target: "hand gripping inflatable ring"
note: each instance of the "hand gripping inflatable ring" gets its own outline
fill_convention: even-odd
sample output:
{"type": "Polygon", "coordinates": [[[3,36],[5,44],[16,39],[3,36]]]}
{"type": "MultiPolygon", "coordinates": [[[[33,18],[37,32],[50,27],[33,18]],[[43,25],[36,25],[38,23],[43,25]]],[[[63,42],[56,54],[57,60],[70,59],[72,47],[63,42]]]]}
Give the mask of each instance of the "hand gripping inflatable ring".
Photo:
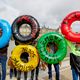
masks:
{"type": "Polygon", "coordinates": [[[39,23],[37,21],[34,17],[28,15],[24,15],[22,16],[18,16],[20,17],[16,18],[12,25],[12,31],[14,39],[19,41],[23,43],[25,42],[29,42],[32,41],[38,37],[40,29],[39,23]],[[28,35],[24,36],[20,34],[19,29],[20,28],[22,24],[26,24],[30,25],[31,29],[31,33],[28,35]]]}
{"type": "Polygon", "coordinates": [[[62,36],[56,32],[51,32],[47,33],[40,37],[39,41],[38,39],[37,48],[39,53],[42,60],[50,64],[54,64],[58,63],[63,60],[66,55],[67,51],[67,45],[65,39],[62,37],[64,36],[62,36]],[[53,53],[51,54],[49,53],[46,48],[48,43],[50,42],[54,42],[56,45],[57,43],[58,49],[54,55],[53,53]]]}
{"type": "Polygon", "coordinates": [[[37,49],[34,47],[30,45],[19,45],[15,47],[12,53],[11,57],[13,64],[14,65],[16,69],[23,71],[30,71],[37,67],[39,61],[39,57],[37,53],[37,49]],[[25,52],[29,54],[30,60],[26,63],[22,61],[20,57],[22,53],[24,53],[25,52]]]}
{"type": "Polygon", "coordinates": [[[80,11],[75,11],[77,12],[73,12],[69,14],[66,18],[64,18],[63,22],[61,24],[61,30],[62,34],[66,37],[65,38],[73,42],[80,42],[80,33],[78,33],[72,32],[71,28],[71,24],[75,21],[80,21],[80,11]]]}
{"type": "Polygon", "coordinates": [[[2,48],[6,46],[8,44],[12,34],[11,27],[9,23],[5,20],[1,19],[0,22],[0,29],[2,30],[0,38],[0,48],[2,48]]]}

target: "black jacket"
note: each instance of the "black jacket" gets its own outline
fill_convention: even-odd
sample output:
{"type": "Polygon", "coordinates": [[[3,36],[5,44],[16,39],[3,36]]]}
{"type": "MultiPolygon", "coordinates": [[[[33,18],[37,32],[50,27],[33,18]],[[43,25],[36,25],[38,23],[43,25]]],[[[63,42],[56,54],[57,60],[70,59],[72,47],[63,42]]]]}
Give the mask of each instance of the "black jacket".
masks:
{"type": "Polygon", "coordinates": [[[72,53],[70,53],[70,65],[77,70],[80,75],[80,56],[77,56],[72,53]]]}
{"type": "Polygon", "coordinates": [[[0,56],[2,52],[2,54],[7,54],[8,47],[9,45],[4,46],[6,47],[0,48],[0,56]]]}

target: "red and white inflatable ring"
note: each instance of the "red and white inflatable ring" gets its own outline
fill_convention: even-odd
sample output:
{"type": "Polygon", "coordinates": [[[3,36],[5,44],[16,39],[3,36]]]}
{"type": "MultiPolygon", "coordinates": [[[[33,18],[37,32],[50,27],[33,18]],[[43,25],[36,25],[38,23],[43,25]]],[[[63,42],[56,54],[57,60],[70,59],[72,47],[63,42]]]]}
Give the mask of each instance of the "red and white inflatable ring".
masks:
{"type": "Polygon", "coordinates": [[[66,16],[61,24],[61,31],[64,36],[65,36],[65,38],[73,42],[80,42],[80,33],[78,33],[72,32],[71,25],[72,23],[76,21],[80,21],[80,11],[76,11],[71,13],[67,16],[66,16]]]}

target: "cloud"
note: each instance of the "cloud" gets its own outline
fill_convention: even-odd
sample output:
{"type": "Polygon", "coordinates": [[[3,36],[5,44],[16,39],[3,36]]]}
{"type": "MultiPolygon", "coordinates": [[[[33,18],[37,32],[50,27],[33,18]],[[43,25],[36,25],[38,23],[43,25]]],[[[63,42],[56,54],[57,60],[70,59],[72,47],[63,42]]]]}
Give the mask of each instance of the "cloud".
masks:
{"type": "Polygon", "coordinates": [[[16,9],[15,9],[12,7],[3,3],[4,2],[0,1],[0,19],[2,19],[7,20],[11,25],[12,23],[13,22],[15,18],[19,16],[19,11],[16,9]]]}
{"type": "Polygon", "coordinates": [[[70,12],[80,10],[80,0],[3,0],[4,3],[15,8],[16,10],[17,8],[20,12],[19,16],[20,15],[24,15],[22,14],[31,15],[37,19],[41,26],[44,25],[48,27],[49,25],[49,27],[54,29],[58,28],[65,16],[69,14],[70,12]]]}

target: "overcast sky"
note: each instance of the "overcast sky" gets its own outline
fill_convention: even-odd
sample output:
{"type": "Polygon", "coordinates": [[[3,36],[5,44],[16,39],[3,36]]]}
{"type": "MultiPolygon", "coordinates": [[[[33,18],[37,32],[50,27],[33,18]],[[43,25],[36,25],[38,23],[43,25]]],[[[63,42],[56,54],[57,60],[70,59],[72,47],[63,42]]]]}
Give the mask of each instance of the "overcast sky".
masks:
{"type": "MultiPolygon", "coordinates": [[[[27,15],[31,15],[37,19],[40,25],[41,26],[45,25],[45,26],[55,29],[57,29],[61,23],[65,16],[74,11],[80,11],[80,0],[0,0],[0,8],[3,4],[7,6],[8,6],[8,12],[7,10],[6,16],[8,16],[9,19],[9,14],[7,14],[8,13],[10,13],[10,18],[13,14],[14,19],[11,20],[14,20],[17,16],[25,14],[27,15]],[[13,9],[11,10],[14,10],[10,12],[9,10],[13,9]]],[[[80,30],[80,29],[79,27],[75,27],[77,28],[74,28],[75,31],[75,29],[79,30],[80,30]]],[[[74,26],[78,26],[80,25],[80,23],[79,23],[74,26]]],[[[6,9],[1,9],[4,10],[6,9]]]]}

